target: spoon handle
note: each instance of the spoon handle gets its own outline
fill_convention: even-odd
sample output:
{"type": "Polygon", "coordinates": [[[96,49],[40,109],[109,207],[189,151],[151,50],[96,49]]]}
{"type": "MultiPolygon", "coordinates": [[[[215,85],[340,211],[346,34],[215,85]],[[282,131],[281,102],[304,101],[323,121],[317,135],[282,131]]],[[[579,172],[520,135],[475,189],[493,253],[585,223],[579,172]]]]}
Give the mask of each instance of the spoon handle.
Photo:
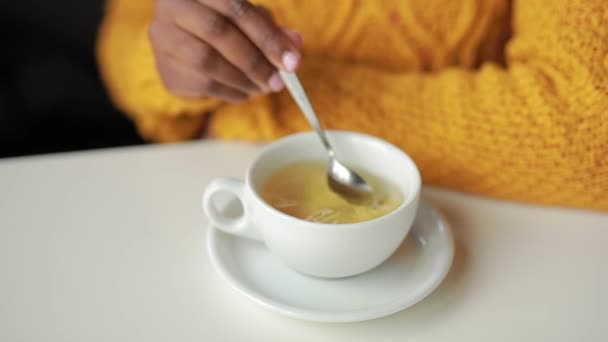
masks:
{"type": "Polygon", "coordinates": [[[329,153],[332,158],[334,157],[334,151],[323,129],[322,128],[317,116],[306,94],[304,89],[295,73],[283,71],[281,69],[280,73],[281,77],[289,91],[311,125],[315,130],[321,139],[322,143],[329,153]]]}

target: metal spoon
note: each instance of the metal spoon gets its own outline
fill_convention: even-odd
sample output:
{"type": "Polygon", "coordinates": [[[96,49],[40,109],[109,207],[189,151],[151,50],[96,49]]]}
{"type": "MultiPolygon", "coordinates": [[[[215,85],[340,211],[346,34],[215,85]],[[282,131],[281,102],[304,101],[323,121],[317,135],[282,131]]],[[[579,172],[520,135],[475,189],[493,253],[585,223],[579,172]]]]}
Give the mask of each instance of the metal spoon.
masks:
{"type": "Polygon", "coordinates": [[[281,77],[289,91],[311,125],[315,130],[328,153],[329,158],[328,179],[329,186],[333,191],[352,203],[362,204],[371,202],[373,198],[373,189],[362,177],[352,170],[347,167],[336,159],[335,152],[322,128],[315,112],[296,74],[291,72],[280,71],[281,77]]]}

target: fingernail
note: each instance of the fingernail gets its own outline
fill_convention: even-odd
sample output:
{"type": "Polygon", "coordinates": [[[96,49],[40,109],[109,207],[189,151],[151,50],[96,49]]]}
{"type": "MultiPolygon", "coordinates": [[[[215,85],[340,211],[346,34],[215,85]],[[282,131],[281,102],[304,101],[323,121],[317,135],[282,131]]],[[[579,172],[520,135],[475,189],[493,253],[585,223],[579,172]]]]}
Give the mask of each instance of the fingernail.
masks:
{"type": "Polygon", "coordinates": [[[284,84],[278,72],[276,73],[274,73],[272,77],[269,79],[268,83],[271,89],[276,92],[280,91],[284,86],[284,84]]]}
{"type": "Polygon", "coordinates": [[[296,68],[299,62],[300,58],[299,54],[294,52],[287,52],[283,54],[282,60],[284,65],[288,72],[289,71],[295,71],[296,68]]]}

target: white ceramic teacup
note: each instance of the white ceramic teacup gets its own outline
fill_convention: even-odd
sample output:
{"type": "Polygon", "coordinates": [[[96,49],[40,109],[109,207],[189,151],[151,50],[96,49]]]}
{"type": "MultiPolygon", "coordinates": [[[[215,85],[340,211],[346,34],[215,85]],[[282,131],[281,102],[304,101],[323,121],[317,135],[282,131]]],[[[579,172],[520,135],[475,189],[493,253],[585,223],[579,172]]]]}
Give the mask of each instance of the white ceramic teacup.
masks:
{"type": "Polygon", "coordinates": [[[315,133],[311,132],[292,135],[270,144],[261,151],[248,168],[245,182],[231,178],[216,178],[207,186],[202,199],[203,208],[214,227],[228,233],[264,242],[271,251],[293,269],[302,273],[319,277],[335,278],[355,275],[371,269],[385,261],[399,246],[409,231],[417,211],[421,186],[421,179],[416,165],[404,152],[387,142],[368,135],[343,131],[328,131],[328,135],[336,150],[336,154],[341,160],[357,169],[366,170],[400,189],[403,201],[397,209],[387,215],[368,221],[346,224],[326,224],[307,221],[290,216],[273,208],[262,199],[259,191],[265,180],[277,170],[295,162],[307,160],[325,160],[327,155],[315,133]],[[243,215],[235,218],[225,216],[217,210],[212,199],[219,192],[230,192],[239,199],[243,207],[243,215]]]}

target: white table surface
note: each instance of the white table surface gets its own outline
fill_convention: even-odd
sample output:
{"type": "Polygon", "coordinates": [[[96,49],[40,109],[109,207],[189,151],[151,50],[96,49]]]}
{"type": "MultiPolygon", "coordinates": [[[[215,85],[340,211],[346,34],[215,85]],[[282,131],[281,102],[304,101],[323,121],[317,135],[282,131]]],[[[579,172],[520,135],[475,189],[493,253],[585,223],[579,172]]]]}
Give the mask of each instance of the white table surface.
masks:
{"type": "Polygon", "coordinates": [[[374,321],[343,324],[314,323],[295,320],[258,308],[226,285],[212,269],[204,250],[205,220],[199,207],[199,196],[211,178],[222,175],[241,176],[258,148],[252,145],[201,142],[178,145],[140,147],[0,160],[0,341],[147,341],[420,341],[608,341],[608,214],[602,213],[537,207],[490,200],[427,187],[423,196],[446,215],[454,229],[457,245],[455,263],[445,282],[431,296],[406,311],[374,321]]]}

